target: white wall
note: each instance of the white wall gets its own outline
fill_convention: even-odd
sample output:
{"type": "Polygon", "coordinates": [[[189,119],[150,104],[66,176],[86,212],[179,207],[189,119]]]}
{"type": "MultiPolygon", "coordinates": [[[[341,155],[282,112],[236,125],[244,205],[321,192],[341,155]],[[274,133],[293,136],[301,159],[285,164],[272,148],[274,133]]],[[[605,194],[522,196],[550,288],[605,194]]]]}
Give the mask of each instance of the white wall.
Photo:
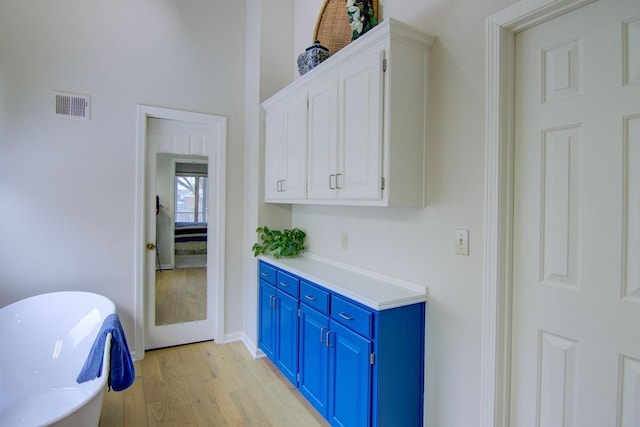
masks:
{"type": "MultiPolygon", "coordinates": [[[[513,0],[380,0],[382,18],[392,17],[438,35],[430,54],[430,85],[427,176],[428,206],[423,209],[400,209],[344,207],[298,206],[293,207],[293,225],[307,230],[309,252],[429,286],[432,297],[428,304],[426,409],[427,425],[437,427],[465,427],[478,425],[480,417],[480,392],[483,249],[484,167],[485,22],[487,17],[517,1],[513,0]],[[457,227],[470,229],[470,256],[459,256],[454,254],[454,231],[457,227]],[[341,250],[341,233],[348,233],[348,251],[341,250]]],[[[323,0],[296,0],[295,51],[292,61],[309,43],[323,0]]]]}
{"type": "Polygon", "coordinates": [[[115,301],[127,334],[133,340],[135,307],[135,237],[136,105],[145,104],[228,116],[227,173],[226,330],[233,333],[242,329],[241,305],[242,291],[242,233],[243,187],[245,2],[220,0],[116,0],[105,2],[77,0],[44,1],[3,0],[0,4],[0,306],[40,292],[71,289],[101,292],[115,301]],[[92,95],[92,117],[90,122],[56,119],[49,114],[49,100],[52,89],[92,95]]]}
{"type": "Polygon", "coordinates": [[[245,159],[245,208],[244,215],[245,227],[243,239],[244,247],[243,274],[243,330],[242,339],[250,351],[255,354],[257,349],[257,262],[250,249],[256,240],[255,229],[260,225],[267,224],[281,227],[291,225],[291,207],[284,205],[268,205],[264,203],[264,112],[259,104],[292,81],[294,73],[289,61],[293,53],[293,38],[294,0],[248,0],[247,5],[246,98],[245,159]]]}

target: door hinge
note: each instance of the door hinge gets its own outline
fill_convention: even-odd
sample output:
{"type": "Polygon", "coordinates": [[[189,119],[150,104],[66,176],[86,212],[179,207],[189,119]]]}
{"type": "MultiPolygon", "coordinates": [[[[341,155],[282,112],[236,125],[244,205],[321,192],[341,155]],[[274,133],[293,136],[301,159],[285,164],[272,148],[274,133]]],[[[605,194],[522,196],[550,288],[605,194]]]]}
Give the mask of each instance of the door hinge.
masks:
{"type": "Polygon", "coordinates": [[[299,383],[300,381],[300,373],[297,373],[296,375],[296,379],[299,383]]]}
{"type": "Polygon", "coordinates": [[[381,179],[381,190],[384,190],[385,188],[385,179],[383,176],[381,179]]]}
{"type": "Polygon", "coordinates": [[[373,365],[375,364],[375,355],[374,353],[370,353],[370,364],[373,365]]]}
{"type": "Polygon", "coordinates": [[[299,307],[297,310],[297,313],[298,317],[301,317],[301,311],[299,307]]]}
{"type": "Polygon", "coordinates": [[[385,72],[386,72],[387,68],[387,60],[385,57],[382,62],[382,71],[385,72]]]}

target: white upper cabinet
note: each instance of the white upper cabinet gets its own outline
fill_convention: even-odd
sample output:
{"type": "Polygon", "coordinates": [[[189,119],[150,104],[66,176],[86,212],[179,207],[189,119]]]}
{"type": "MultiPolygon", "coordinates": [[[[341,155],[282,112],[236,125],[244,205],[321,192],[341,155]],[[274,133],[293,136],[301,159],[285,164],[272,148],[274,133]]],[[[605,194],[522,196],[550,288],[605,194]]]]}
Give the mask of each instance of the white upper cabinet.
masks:
{"type": "Polygon", "coordinates": [[[279,201],[286,200],[292,202],[306,197],[307,125],[307,104],[306,93],[295,93],[276,104],[266,112],[265,183],[265,201],[279,201]]]}
{"type": "Polygon", "coordinates": [[[307,179],[308,191],[307,195],[309,199],[324,200],[336,199],[338,195],[336,188],[338,165],[338,122],[339,118],[338,109],[338,79],[336,75],[330,75],[325,78],[315,80],[313,85],[309,87],[308,97],[309,101],[308,118],[308,168],[307,179]]]}
{"type": "Polygon", "coordinates": [[[266,201],[290,203],[421,207],[425,206],[425,175],[426,115],[428,80],[428,51],[435,37],[393,19],[388,19],[279,92],[263,104],[266,114],[266,166],[265,171],[266,201]],[[292,171],[285,166],[291,161],[297,165],[292,171]],[[306,157],[306,164],[300,165],[302,152],[306,157]],[[287,147],[295,141],[296,148],[287,147]]]}
{"type": "Polygon", "coordinates": [[[383,188],[381,180],[384,176],[383,163],[383,70],[384,50],[376,48],[354,56],[339,69],[339,110],[338,167],[336,174],[336,190],[341,200],[360,201],[383,201],[383,188]]]}

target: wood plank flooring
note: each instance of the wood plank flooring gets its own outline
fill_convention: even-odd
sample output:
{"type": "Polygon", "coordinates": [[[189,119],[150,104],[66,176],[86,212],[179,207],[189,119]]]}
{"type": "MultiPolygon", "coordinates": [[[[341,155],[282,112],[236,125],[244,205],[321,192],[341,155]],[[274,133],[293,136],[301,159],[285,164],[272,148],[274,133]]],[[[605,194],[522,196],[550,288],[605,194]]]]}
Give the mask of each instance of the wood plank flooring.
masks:
{"type": "Polygon", "coordinates": [[[198,268],[179,268],[168,270],[156,271],[156,325],[172,324],[206,319],[206,267],[198,268]]]}
{"type": "Polygon", "coordinates": [[[269,426],[298,427],[329,426],[319,414],[277,370],[266,358],[254,360],[241,342],[237,342],[221,345],[211,341],[161,349],[146,352],[143,360],[135,362],[136,379],[132,387],[122,392],[106,392],[99,427],[187,426],[269,426]]]}

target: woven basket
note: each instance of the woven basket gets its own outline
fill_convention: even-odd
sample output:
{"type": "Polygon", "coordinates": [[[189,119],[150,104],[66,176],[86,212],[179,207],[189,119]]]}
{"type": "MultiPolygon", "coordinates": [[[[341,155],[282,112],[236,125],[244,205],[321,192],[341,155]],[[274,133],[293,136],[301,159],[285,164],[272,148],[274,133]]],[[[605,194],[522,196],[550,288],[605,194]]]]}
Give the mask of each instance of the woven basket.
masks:
{"type": "MultiPolygon", "coordinates": [[[[317,20],[314,35],[313,41],[318,40],[324,47],[328,48],[331,54],[335,53],[351,42],[352,35],[352,31],[349,25],[349,17],[347,13],[345,0],[325,0],[317,20]]],[[[378,18],[378,0],[372,0],[375,17],[378,18]]]]}

